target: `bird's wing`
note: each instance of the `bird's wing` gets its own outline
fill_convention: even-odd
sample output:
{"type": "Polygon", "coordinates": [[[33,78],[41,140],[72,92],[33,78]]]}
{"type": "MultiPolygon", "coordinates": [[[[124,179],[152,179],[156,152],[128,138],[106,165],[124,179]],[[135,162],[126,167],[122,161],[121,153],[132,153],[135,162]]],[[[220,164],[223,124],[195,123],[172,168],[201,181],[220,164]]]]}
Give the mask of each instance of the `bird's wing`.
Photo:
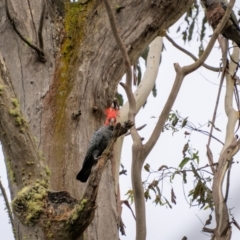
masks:
{"type": "Polygon", "coordinates": [[[99,130],[100,130],[100,129],[96,131],[93,136],[89,144],[88,148],[83,164],[88,160],[88,158],[92,157],[92,155],[94,152],[94,151],[98,149],[101,142],[103,138],[103,136],[99,130]]]}

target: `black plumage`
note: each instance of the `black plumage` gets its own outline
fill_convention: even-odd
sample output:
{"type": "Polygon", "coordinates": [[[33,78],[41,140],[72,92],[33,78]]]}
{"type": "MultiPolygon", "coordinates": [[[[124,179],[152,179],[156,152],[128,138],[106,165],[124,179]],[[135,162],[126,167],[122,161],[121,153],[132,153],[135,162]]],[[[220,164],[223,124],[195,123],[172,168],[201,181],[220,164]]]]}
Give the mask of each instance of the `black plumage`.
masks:
{"type": "MultiPolygon", "coordinates": [[[[206,16],[211,26],[215,29],[221,20],[224,15],[227,8],[227,4],[226,3],[222,1],[210,0],[203,0],[200,2],[202,2],[206,9],[206,16]]],[[[236,16],[233,11],[232,11],[228,21],[224,27],[221,33],[224,37],[235,42],[240,48],[240,29],[236,16]]]]}
{"type": "Polygon", "coordinates": [[[97,161],[98,157],[100,157],[108,145],[112,137],[114,127],[110,125],[106,126],[104,126],[97,130],[94,134],[91,140],[85,157],[83,163],[82,168],[79,172],[76,177],[76,179],[82,182],[86,182],[91,172],[92,167],[97,161]]]}

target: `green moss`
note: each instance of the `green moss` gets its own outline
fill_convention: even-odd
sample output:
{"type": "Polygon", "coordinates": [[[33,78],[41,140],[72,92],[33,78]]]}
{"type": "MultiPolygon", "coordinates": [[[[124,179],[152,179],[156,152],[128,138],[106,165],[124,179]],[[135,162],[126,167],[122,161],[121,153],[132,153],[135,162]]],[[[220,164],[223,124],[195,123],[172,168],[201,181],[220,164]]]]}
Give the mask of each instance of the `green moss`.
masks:
{"type": "Polygon", "coordinates": [[[19,103],[17,99],[16,98],[12,98],[11,101],[11,102],[15,108],[19,108],[19,103]]]}
{"type": "Polygon", "coordinates": [[[20,114],[18,109],[11,109],[10,108],[9,113],[14,116],[19,116],[19,114],[20,114]]]}
{"type": "Polygon", "coordinates": [[[70,218],[69,222],[72,223],[78,218],[80,213],[85,207],[88,201],[88,199],[82,199],[80,203],[77,205],[76,206],[70,218]]]}
{"type": "Polygon", "coordinates": [[[43,179],[45,180],[41,180],[40,183],[40,184],[46,188],[48,187],[48,179],[43,179]]]}
{"type": "Polygon", "coordinates": [[[14,98],[10,100],[12,101],[11,102],[13,106],[13,108],[10,108],[9,111],[10,115],[14,116],[15,118],[15,125],[17,126],[21,126],[21,131],[25,130],[24,129],[23,126],[25,126],[25,121],[20,112],[20,109],[18,101],[16,98],[14,98]]]}
{"type": "Polygon", "coordinates": [[[50,177],[51,172],[48,166],[45,166],[45,171],[48,177],[49,175],[50,177]]]}
{"type": "Polygon", "coordinates": [[[77,54],[76,53],[75,51],[82,41],[84,36],[84,28],[86,21],[86,19],[93,6],[93,1],[89,1],[85,4],[83,4],[79,2],[73,3],[66,3],[66,15],[64,25],[65,30],[67,37],[65,42],[64,42],[62,51],[64,55],[67,62],[70,62],[71,57],[72,57],[77,54]]]}
{"type": "Polygon", "coordinates": [[[29,186],[25,187],[20,191],[18,192],[17,197],[13,200],[12,205],[14,209],[18,214],[25,224],[29,225],[33,225],[38,221],[40,216],[44,209],[44,199],[47,195],[47,191],[45,187],[44,187],[40,184],[37,183],[33,186],[29,186]]]}
{"type": "Polygon", "coordinates": [[[72,3],[67,1],[65,4],[65,17],[64,22],[65,38],[63,43],[61,47],[61,58],[59,64],[56,68],[56,73],[54,81],[56,87],[53,91],[52,98],[53,100],[51,104],[52,110],[54,114],[53,119],[53,123],[55,127],[53,135],[53,142],[59,143],[55,146],[51,146],[54,150],[54,158],[58,160],[60,165],[65,153],[65,144],[68,140],[69,136],[67,127],[69,127],[66,123],[67,119],[66,112],[67,99],[72,89],[74,80],[72,80],[73,72],[77,71],[79,62],[79,50],[85,35],[87,19],[89,15],[92,11],[94,4],[94,0],[89,0],[87,3],[83,4],[79,2],[72,3]]]}
{"type": "Polygon", "coordinates": [[[34,162],[32,161],[26,161],[26,164],[29,166],[34,165],[34,162]]]}
{"type": "Polygon", "coordinates": [[[20,130],[21,133],[24,133],[25,129],[24,127],[21,127],[20,130]]]}

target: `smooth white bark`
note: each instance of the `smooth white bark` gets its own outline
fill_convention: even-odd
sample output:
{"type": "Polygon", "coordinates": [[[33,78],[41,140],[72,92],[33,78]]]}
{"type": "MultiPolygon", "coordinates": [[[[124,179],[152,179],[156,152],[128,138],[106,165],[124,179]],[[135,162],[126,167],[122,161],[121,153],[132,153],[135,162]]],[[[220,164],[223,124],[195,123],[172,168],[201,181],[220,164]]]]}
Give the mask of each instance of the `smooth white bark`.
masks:
{"type": "MultiPolygon", "coordinates": [[[[149,51],[147,59],[147,64],[145,72],[142,80],[138,87],[134,93],[134,95],[136,102],[136,114],[137,114],[145,102],[147,98],[151,92],[153,88],[157,78],[160,60],[162,51],[163,43],[163,38],[161,37],[156,37],[151,43],[149,46],[149,51]]],[[[118,191],[119,175],[119,170],[121,159],[121,153],[123,142],[124,137],[120,137],[117,141],[114,148],[114,156],[116,164],[115,173],[115,187],[116,195],[118,191]]],[[[119,112],[118,122],[124,123],[123,122],[128,120],[129,104],[130,103],[126,102],[119,112]]]]}

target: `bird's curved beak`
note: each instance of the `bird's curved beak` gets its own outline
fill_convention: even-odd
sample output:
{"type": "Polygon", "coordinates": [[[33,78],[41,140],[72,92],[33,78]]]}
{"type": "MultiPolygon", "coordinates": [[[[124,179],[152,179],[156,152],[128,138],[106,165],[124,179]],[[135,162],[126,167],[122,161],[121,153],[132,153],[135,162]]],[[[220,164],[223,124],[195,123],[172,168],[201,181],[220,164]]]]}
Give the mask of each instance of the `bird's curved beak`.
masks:
{"type": "Polygon", "coordinates": [[[112,126],[116,125],[115,124],[115,119],[113,118],[112,117],[109,121],[109,125],[112,126]]]}

